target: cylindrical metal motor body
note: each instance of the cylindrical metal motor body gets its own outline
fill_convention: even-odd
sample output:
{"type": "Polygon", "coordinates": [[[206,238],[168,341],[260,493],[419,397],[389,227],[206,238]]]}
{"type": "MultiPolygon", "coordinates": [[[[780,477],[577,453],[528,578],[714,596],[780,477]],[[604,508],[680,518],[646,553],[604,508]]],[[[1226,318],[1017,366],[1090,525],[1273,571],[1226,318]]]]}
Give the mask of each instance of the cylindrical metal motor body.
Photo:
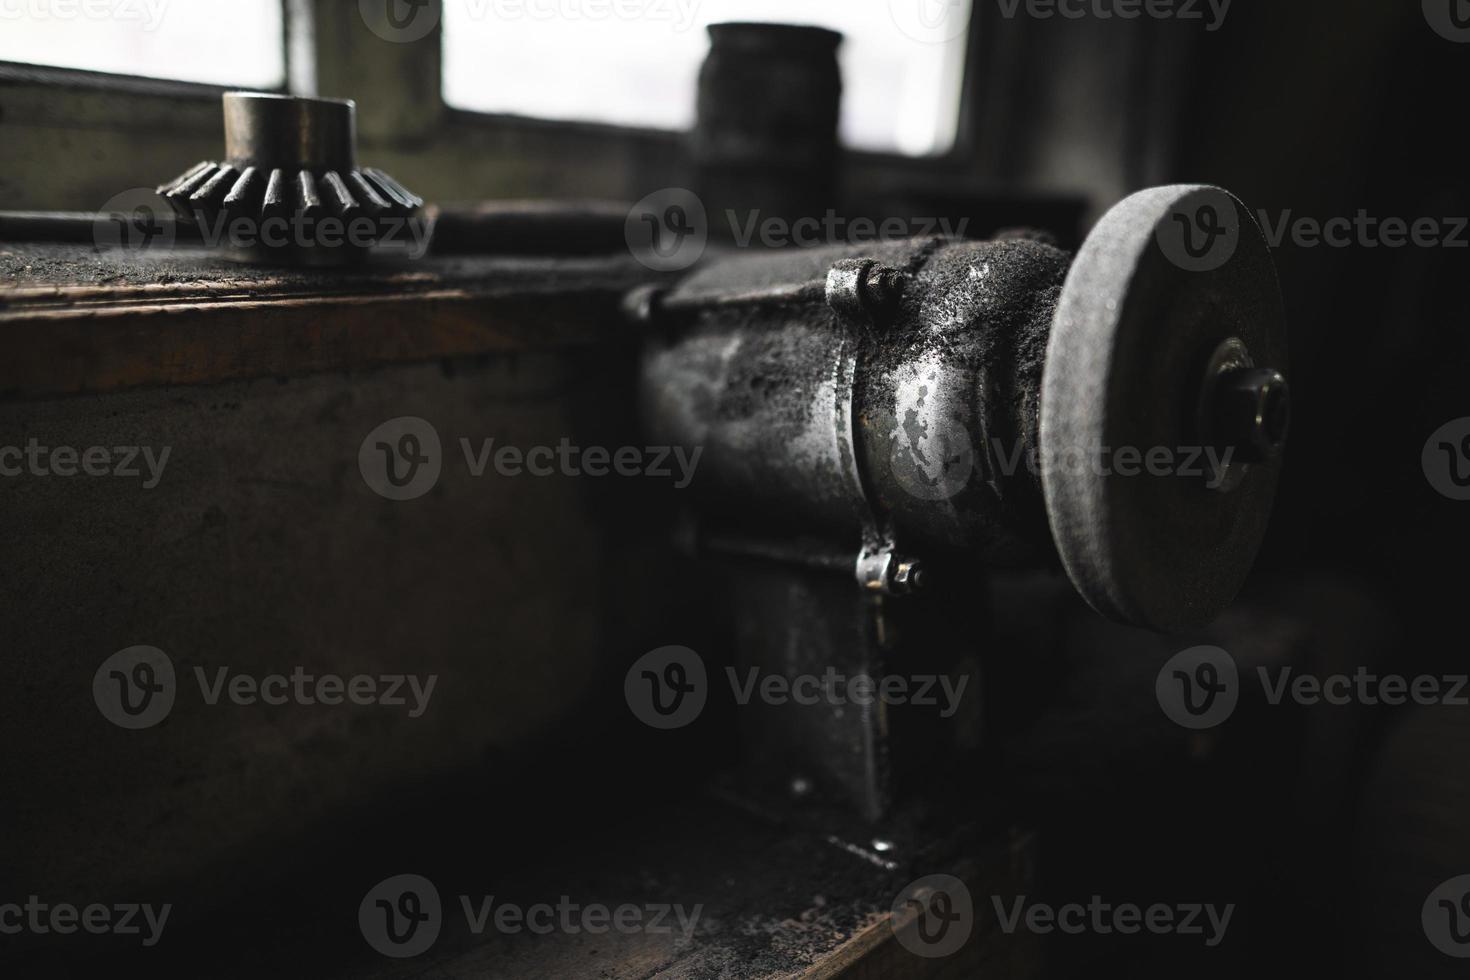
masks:
{"type": "Polygon", "coordinates": [[[914,240],[878,245],[745,255],[714,263],[665,296],[660,307],[675,340],[649,348],[644,375],[645,414],[657,437],[675,445],[704,448],[698,487],[723,528],[765,536],[815,536],[856,550],[870,529],[890,531],[908,550],[977,554],[989,563],[1008,563],[1042,554],[1050,547],[1036,458],[1043,357],[1050,323],[1069,262],[1068,254],[1036,241],[969,242],[914,240]],[[829,269],[860,257],[903,274],[902,296],[882,323],[834,313],[826,292],[829,269]]]}

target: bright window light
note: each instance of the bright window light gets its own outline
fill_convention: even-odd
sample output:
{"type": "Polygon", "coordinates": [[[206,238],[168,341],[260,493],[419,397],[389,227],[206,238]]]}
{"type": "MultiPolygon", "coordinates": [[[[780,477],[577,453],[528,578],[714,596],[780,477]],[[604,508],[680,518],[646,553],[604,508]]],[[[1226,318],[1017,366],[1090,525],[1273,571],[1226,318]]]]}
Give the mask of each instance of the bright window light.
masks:
{"type": "Polygon", "coordinates": [[[285,68],[282,0],[0,0],[0,60],[249,88],[273,88],[284,84],[285,68]]]}
{"type": "Polygon", "coordinates": [[[846,36],[840,55],[844,79],[842,139],[850,147],[920,156],[945,152],[954,144],[971,0],[444,0],[444,89],[446,101],[456,108],[546,118],[681,130],[694,123],[697,71],[709,47],[706,26],[724,21],[757,21],[822,26],[846,36]]]}

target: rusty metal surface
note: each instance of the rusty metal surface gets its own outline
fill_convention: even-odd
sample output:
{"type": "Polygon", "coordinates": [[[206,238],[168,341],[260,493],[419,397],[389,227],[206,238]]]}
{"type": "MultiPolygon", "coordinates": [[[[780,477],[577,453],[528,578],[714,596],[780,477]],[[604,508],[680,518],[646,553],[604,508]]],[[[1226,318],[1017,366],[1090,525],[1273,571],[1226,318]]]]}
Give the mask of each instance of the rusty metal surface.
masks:
{"type": "Polygon", "coordinates": [[[644,368],[644,414],[650,428],[675,443],[707,446],[707,492],[716,523],[828,535],[852,544],[882,532],[908,546],[955,554],[972,549],[1002,561],[1047,550],[1039,485],[1028,469],[1003,477],[986,443],[992,437],[1012,451],[1034,448],[1040,392],[1041,353],[1067,260],[1065,253],[1035,241],[949,244],[918,240],[873,247],[844,247],[716,261],[662,297],[644,368]],[[911,279],[890,323],[879,330],[832,315],[825,287],[828,268],[858,255],[899,271],[911,279]]]}

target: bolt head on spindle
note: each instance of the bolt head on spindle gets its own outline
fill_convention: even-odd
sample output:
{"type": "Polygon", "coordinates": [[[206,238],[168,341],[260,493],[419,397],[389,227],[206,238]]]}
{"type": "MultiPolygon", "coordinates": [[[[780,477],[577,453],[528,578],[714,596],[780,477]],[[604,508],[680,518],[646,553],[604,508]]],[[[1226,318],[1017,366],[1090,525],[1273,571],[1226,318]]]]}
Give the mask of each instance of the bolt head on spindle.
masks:
{"type": "Polygon", "coordinates": [[[1280,372],[1267,368],[1239,368],[1220,374],[1214,383],[1212,417],[1214,440],[1218,446],[1235,450],[1238,460],[1248,463],[1264,462],[1277,457],[1285,444],[1290,422],[1290,393],[1286,380],[1280,372]]]}

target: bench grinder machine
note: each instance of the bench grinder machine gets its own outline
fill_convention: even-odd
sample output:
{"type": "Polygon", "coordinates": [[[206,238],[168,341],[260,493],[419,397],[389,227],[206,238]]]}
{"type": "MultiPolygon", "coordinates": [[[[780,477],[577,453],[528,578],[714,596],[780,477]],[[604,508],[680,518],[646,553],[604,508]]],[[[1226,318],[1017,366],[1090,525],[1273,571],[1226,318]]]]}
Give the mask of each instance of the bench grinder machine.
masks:
{"type": "MultiPolygon", "coordinates": [[[[703,448],[690,536],[701,554],[730,559],[738,667],[793,676],[836,668],[845,675],[978,670],[988,569],[1059,567],[1095,611],[1149,631],[1182,632],[1204,625],[1232,601],[1253,563],[1269,518],[1289,419],[1283,305],[1267,242],[1245,205],[1216,187],[1174,186],[1143,190],[1112,208],[1073,256],[1032,235],[990,241],[912,240],[714,258],[671,288],[649,288],[629,300],[651,335],[642,367],[643,414],[651,435],[669,445],[703,448]]],[[[748,706],[741,714],[748,789],[825,799],[877,820],[910,779],[922,779],[937,740],[973,744],[978,722],[963,711],[947,721],[912,719],[879,703],[864,707],[748,706]]]]}

